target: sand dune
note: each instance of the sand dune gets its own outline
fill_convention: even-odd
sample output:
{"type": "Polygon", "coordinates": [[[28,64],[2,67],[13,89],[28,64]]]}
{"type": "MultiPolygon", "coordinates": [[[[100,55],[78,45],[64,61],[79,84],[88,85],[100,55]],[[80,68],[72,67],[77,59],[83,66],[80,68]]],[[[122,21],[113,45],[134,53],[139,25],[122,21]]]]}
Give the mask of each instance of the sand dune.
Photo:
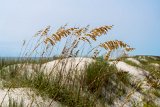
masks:
{"type": "MultiPolygon", "coordinates": [[[[53,74],[53,76],[60,72],[62,72],[62,73],[64,76],[70,72],[72,72],[72,75],[80,75],[84,73],[84,69],[91,63],[96,61],[90,58],[83,58],[79,57],[77,58],[71,58],[59,60],[56,60],[45,63],[41,65],[41,71],[45,73],[44,74],[48,75],[53,74]]],[[[7,89],[0,89],[0,101],[1,103],[3,100],[3,105],[8,105],[9,98],[10,98],[20,103],[21,100],[23,99],[24,102],[27,107],[29,104],[33,104],[30,106],[36,107],[37,105],[37,104],[41,107],[47,106],[50,104],[51,100],[52,99],[49,99],[44,101],[40,96],[35,95],[33,91],[27,88],[14,88],[16,89],[12,89],[8,92],[7,93],[7,89]]],[[[149,75],[149,72],[140,68],[132,66],[122,61],[118,61],[120,62],[116,63],[116,67],[120,70],[122,70],[129,73],[132,77],[130,78],[134,80],[132,81],[140,81],[142,82],[142,86],[141,87],[145,90],[150,90],[151,87],[149,85],[146,81],[146,76],[149,75]]],[[[145,96],[137,91],[136,91],[131,95],[130,100],[128,103],[126,103],[124,107],[129,107],[133,104],[130,102],[136,101],[141,102],[144,97],[145,96]]],[[[120,98],[122,99],[116,99],[114,102],[114,107],[118,107],[124,103],[125,101],[125,97],[120,98]]],[[[31,65],[27,64],[29,65],[25,65],[23,70],[26,69],[28,70],[30,74],[35,73],[33,69],[36,65],[38,67],[40,66],[35,64],[35,66],[31,65]]],[[[59,107],[60,105],[60,103],[53,101],[52,106],[50,107],[59,107]]],[[[141,64],[140,63],[139,61],[132,58],[128,59],[128,60],[132,61],[137,64],[141,64]]],[[[154,100],[156,104],[159,104],[160,100],[160,99],[155,97],[155,100],[154,100]]],[[[133,90],[128,89],[128,92],[133,90]]],[[[155,66],[159,66],[157,63],[155,66]]],[[[113,62],[110,63],[113,64],[113,62]]]]}

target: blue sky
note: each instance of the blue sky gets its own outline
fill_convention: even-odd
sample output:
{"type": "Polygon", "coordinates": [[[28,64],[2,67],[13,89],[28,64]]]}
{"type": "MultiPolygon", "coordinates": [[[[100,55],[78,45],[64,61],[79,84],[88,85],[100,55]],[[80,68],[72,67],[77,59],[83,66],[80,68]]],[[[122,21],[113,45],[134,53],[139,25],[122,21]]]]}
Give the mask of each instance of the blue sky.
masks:
{"type": "Polygon", "coordinates": [[[72,26],[85,26],[89,24],[93,27],[104,25],[115,25],[108,35],[108,40],[115,39],[122,40],[129,44],[137,49],[132,54],[139,55],[160,55],[160,0],[100,0],[0,0],[0,56],[18,56],[20,52],[22,41],[30,38],[39,30],[47,26],[47,25],[51,25],[54,30],[58,27],[67,23],[72,26]]]}

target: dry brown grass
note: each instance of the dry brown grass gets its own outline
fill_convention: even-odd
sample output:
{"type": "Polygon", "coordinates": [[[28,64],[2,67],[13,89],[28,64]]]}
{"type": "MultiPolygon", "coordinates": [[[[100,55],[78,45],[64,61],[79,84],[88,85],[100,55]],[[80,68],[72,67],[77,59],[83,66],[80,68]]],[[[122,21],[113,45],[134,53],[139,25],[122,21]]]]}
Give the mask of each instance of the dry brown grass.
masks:
{"type": "MultiPolygon", "coordinates": [[[[110,56],[111,53],[119,48],[123,48],[125,52],[126,53],[131,51],[135,49],[133,48],[132,48],[127,44],[122,41],[117,40],[107,41],[103,43],[98,44],[98,43],[96,47],[92,47],[93,45],[93,43],[98,42],[99,42],[98,37],[100,37],[107,34],[109,30],[111,30],[113,26],[103,26],[91,29],[90,26],[82,27],[69,27],[67,25],[61,26],[56,32],[52,33],[51,33],[50,29],[50,25],[45,28],[39,31],[35,34],[35,37],[38,38],[39,36],[39,39],[37,39],[36,45],[28,55],[31,56],[34,54],[38,54],[43,57],[46,55],[48,57],[52,52],[50,51],[54,51],[53,48],[64,39],[67,38],[72,38],[68,41],[66,41],[66,43],[61,52],[60,51],[61,55],[59,55],[65,57],[78,56],[81,50],[81,54],[82,52],[83,48],[78,48],[81,43],[88,45],[93,48],[92,49],[92,50],[88,52],[88,54],[93,53],[91,57],[95,58],[98,56],[99,56],[101,50],[104,49],[106,51],[104,56],[105,60],[108,60],[110,56]],[[46,54],[47,53],[49,54],[46,54]]],[[[61,46],[60,46],[61,48],[63,47],[61,46]]]]}

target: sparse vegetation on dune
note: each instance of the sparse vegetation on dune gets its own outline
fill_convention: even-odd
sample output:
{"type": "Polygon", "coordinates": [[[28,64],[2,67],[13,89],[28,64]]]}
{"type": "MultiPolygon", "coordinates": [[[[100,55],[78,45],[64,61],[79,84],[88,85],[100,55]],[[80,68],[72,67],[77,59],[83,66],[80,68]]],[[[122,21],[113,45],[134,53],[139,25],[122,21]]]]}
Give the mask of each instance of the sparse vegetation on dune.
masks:
{"type": "Polygon", "coordinates": [[[160,88],[160,57],[154,56],[134,56],[136,57],[132,57],[138,60],[138,61],[142,64],[138,65],[130,61],[125,60],[125,62],[133,66],[135,66],[139,68],[143,69],[149,72],[151,74],[147,76],[147,79],[150,84],[154,87],[156,88],[160,88]]]}

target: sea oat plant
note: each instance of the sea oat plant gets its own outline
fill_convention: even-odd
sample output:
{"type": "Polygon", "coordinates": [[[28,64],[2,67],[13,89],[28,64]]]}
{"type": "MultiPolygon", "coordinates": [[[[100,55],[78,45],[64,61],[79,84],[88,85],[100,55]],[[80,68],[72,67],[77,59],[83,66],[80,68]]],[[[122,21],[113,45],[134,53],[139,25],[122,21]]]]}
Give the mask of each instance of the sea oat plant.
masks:
{"type": "Polygon", "coordinates": [[[107,41],[103,43],[97,44],[97,46],[93,47],[93,43],[100,41],[97,39],[102,36],[107,34],[109,30],[110,30],[113,28],[113,24],[112,26],[103,26],[91,29],[90,26],[82,27],[69,27],[66,25],[65,25],[61,27],[56,31],[57,32],[51,33],[50,28],[50,26],[48,26],[44,29],[37,32],[34,37],[38,37],[35,39],[37,40],[36,43],[35,47],[29,52],[25,50],[24,51],[25,54],[23,55],[33,56],[33,55],[37,56],[38,55],[42,57],[49,57],[50,55],[52,56],[54,55],[50,53],[55,52],[54,47],[64,39],[66,39],[66,43],[63,48],[60,46],[62,50],[60,51],[61,55],[60,56],[66,57],[77,56],[80,54],[80,50],[82,54],[82,50],[84,49],[80,48],[80,44],[82,48],[82,44],[89,45],[91,50],[87,52],[89,53],[87,54],[94,53],[94,55],[92,54],[94,58],[99,55],[100,52],[102,48],[106,50],[104,57],[105,57],[105,60],[108,60],[112,51],[119,49],[117,48],[122,48],[127,52],[134,50],[134,48],[132,48],[127,44],[122,41],[117,40],[107,41]],[[72,39],[67,39],[70,38],[72,39]],[[67,41],[68,40],[70,41],[67,41]],[[97,52],[94,52],[95,51],[97,52]]]}

